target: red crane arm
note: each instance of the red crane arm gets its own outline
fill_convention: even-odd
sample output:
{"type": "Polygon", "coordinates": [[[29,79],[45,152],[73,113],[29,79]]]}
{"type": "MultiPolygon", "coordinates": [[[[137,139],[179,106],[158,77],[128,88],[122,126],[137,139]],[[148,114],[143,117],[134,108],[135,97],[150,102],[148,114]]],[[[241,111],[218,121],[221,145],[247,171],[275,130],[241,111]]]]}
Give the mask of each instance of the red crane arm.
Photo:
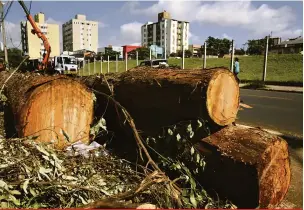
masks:
{"type": "Polygon", "coordinates": [[[46,69],[49,61],[49,59],[51,52],[51,47],[46,36],[42,33],[40,29],[37,25],[33,18],[29,12],[23,1],[20,0],[18,1],[21,6],[22,7],[26,14],[26,16],[31,25],[33,29],[31,31],[32,33],[37,35],[43,42],[46,53],[44,57],[43,58],[41,67],[39,64],[39,70],[41,70],[46,69]]]}

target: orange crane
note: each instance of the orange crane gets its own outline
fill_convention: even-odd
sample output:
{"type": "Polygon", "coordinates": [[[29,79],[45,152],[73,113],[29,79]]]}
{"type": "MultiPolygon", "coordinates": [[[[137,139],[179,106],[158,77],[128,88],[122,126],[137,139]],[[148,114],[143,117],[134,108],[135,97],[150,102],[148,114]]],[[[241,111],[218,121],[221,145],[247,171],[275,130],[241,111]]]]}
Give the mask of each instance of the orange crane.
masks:
{"type": "Polygon", "coordinates": [[[22,0],[18,0],[19,3],[23,9],[26,14],[27,19],[30,23],[33,29],[32,28],[31,33],[35,35],[36,34],[43,42],[45,50],[46,53],[44,53],[42,62],[38,66],[38,70],[46,70],[48,66],[50,56],[51,52],[51,47],[45,35],[44,35],[36,24],[34,20],[26,6],[22,0]]]}

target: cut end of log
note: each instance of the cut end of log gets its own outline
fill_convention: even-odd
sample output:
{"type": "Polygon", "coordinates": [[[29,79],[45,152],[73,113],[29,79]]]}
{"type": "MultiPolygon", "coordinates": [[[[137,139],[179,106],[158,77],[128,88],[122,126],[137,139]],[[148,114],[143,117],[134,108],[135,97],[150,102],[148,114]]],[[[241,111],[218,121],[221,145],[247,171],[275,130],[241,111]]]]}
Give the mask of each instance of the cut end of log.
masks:
{"type": "Polygon", "coordinates": [[[261,208],[273,208],[282,201],[286,194],[290,185],[291,175],[288,148],[288,144],[282,139],[276,141],[270,146],[266,149],[262,156],[260,160],[261,162],[258,169],[260,184],[260,200],[261,208]]]}
{"type": "Polygon", "coordinates": [[[207,95],[207,108],[209,115],[214,122],[219,125],[224,126],[230,124],[235,121],[238,110],[239,104],[239,87],[234,75],[226,70],[223,70],[214,75],[210,81],[208,86],[207,95]]]}
{"type": "Polygon", "coordinates": [[[274,208],[283,200],[289,188],[291,177],[290,162],[289,160],[288,145],[286,141],[280,137],[269,133],[263,130],[256,128],[246,128],[235,126],[228,126],[207,137],[202,139],[201,145],[197,147],[201,153],[206,157],[206,170],[203,175],[203,180],[208,180],[208,185],[212,181],[216,191],[221,192],[226,195],[240,208],[254,208],[258,206],[261,208],[274,208]]]}
{"type": "Polygon", "coordinates": [[[24,126],[19,130],[18,128],[19,136],[38,136],[37,141],[44,142],[53,142],[56,149],[62,149],[73,142],[80,141],[87,143],[89,140],[89,133],[90,127],[93,117],[93,97],[91,92],[83,85],[75,81],[65,78],[61,78],[43,84],[34,89],[30,94],[26,103],[23,107],[19,117],[20,126],[24,126]]]}

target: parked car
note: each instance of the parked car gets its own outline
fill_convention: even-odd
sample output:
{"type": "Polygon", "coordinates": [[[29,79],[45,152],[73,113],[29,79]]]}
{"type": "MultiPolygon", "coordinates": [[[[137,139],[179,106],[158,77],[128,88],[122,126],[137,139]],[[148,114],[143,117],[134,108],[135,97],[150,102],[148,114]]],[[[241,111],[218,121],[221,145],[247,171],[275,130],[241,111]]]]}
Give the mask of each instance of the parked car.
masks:
{"type": "Polygon", "coordinates": [[[167,68],[169,67],[168,62],[166,59],[157,59],[153,60],[150,60],[142,61],[139,66],[149,66],[153,68],[167,68]]]}

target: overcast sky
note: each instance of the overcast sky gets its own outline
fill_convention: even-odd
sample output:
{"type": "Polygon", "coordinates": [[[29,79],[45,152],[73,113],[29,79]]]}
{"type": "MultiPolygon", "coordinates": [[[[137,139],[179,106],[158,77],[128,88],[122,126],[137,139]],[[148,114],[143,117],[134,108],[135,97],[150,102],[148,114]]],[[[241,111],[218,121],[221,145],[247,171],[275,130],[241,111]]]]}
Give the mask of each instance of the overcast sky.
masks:
{"type": "MultiPolygon", "coordinates": [[[[175,19],[189,21],[190,23],[190,44],[203,44],[204,40],[209,36],[223,38],[234,39],[236,43],[236,47],[239,48],[249,39],[261,38],[264,37],[272,32],[272,36],[278,36],[284,39],[301,36],[303,32],[303,1],[231,1],[182,1],[178,0],[170,1],[133,1],[129,2],[125,1],[115,1],[111,2],[103,1],[95,1],[91,2],[85,1],[59,1],[32,1],[31,14],[35,14],[39,12],[45,13],[47,22],[60,24],[61,29],[61,24],[71,19],[77,14],[82,14],[86,15],[88,20],[99,21],[99,47],[110,45],[140,44],[140,29],[141,25],[149,21],[157,22],[157,13],[166,10],[171,13],[171,17],[175,19]]],[[[12,47],[11,38],[14,46],[20,45],[20,22],[26,19],[25,15],[20,5],[15,1],[6,18],[6,27],[8,40],[8,45],[12,47]]],[[[26,0],[26,4],[29,8],[30,2],[26,0]]]]}

